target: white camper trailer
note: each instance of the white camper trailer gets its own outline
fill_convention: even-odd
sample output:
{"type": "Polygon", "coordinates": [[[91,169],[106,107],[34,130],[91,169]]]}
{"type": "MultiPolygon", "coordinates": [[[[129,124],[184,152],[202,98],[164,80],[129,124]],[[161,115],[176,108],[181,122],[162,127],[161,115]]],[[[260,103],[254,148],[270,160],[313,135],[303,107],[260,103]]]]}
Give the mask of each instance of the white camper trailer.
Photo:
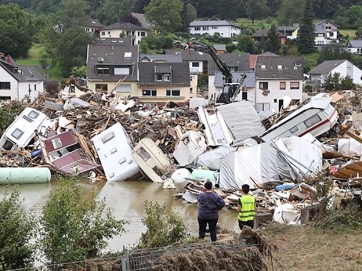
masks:
{"type": "Polygon", "coordinates": [[[132,156],[132,147],[130,139],[128,137],[126,132],[120,123],[115,124],[96,136],[93,137],[92,140],[95,147],[105,173],[107,181],[121,181],[129,179],[134,176],[141,171],[132,156]]]}
{"type": "Polygon", "coordinates": [[[25,108],[6,130],[2,136],[0,140],[0,150],[16,150],[20,148],[25,147],[29,144],[34,137],[36,133],[40,129],[43,122],[49,118],[43,113],[32,108],[25,108]]]}
{"type": "Polygon", "coordinates": [[[309,133],[316,137],[330,130],[337,122],[338,118],[338,114],[334,107],[330,103],[332,100],[328,94],[322,93],[312,98],[310,102],[295,111],[288,116],[271,127],[260,136],[263,140],[268,141],[278,138],[285,138],[293,135],[298,136],[302,136],[309,133]]]}

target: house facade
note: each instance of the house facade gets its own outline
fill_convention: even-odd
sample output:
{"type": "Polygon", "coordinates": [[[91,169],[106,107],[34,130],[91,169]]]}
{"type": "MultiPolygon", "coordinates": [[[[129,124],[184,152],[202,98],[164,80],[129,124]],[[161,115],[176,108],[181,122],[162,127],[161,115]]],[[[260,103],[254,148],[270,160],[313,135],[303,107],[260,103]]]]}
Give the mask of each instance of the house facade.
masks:
{"type": "Polygon", "coordinates": [[[104,92],[109,93],[113,92],[118,96],[137,96],[138,66],[138,59],[139,57],[138,46],[126,45],[88,45],[87,52],[87,83],[89,88],[98,92],[104,92]]]}
{"type": "Polygon", "coordinates": [[[354,84],[362,85],[362,81],[361,78],[362,74],[362,70],[357,67],[353,64],[347,60],[331,60],[329,61],[325,61],[314,68],[308,72],[310,81],[314,82],[321,85],[325,82],[325,78],[330,75],[337,73],[341,74],[339,75],[344,78],[348,76],[352,79],[354,84]]]}
{"type": "Polygon", "coordinates": [[[103,25],[97,20],[95,19],[91,19],[85,27],[85,31],[93,34],[94,36],[99,37],[100,35],[101,30],[103,29],[103,25]]]}
{"type": "Polygon", "coordinates": [[[149,103],[164,104],[169,101],[182,105],[188,102],[190,98],[197,96],[197,77],[190,77],[190,73],[186,62],[174,63],[140,62],[139,65],[140,79],[139,77],[137,96],[142,103],[149,103]]]}
{"type": "Polygon", "coordinates": [[[321,46],[329,44],[335,42],[339,42],[338,37],[338,30],[337,26],[328,20],[324,20],[315,24],[315,29],[314,33],[315,37],[315,45],[317,46],[321,46]]]}
{"type": "MultiPolygon", "coordinates": [[[[253,41],[256,43],[260,42],[263,39],[267,39],[268,34],[269,30],[267,29],[260,29],[256,31],[252,36],[253,41]]],[[[278,31],[278,35],[281,46],[282,45],[286,44],[287,39],[287,35],[282,33],[278,31]]]]}
{"type": "Polygon", "coordinates": [[[299,24],[295,24],[297,25],[289,26],[279,26],[277,29],[278,32],[284,34],[282,35],[286,35],[286,38],[289,40],[293,40],[297,38],[298,36],[299,28],[300,28],[299,24]]]}
{"type": "Polygon", "coordinates": [[[362,40],[349,40],[347,44],[345,49],[349,52],[355,54],[362,54],[362,40]]]}
{"type": "Polygon", "coordinates": [[[204,35],[202,34],[214,35],[215,33],[219,33],[221,37],[228,37],[230,38],[239,35],[241,31],[241,28],[234,24],[225,20],[212,20],[208,21],[194,21],[190,23],[189,27],[189,31],[191,34],[195,34],[204,35]]]}
{"type": "Polygon", "coordinates": [[[18,66],[14,63],[9,63],[6,58],[0,57],[0,100],[15,100],[20,101],[25,99],[32,101],[36,99],[40,93],[43,93],[44,89],[44,83],[45,79],[35,67],[18,66]]]}
{"type": "Polygon", "coordinates": [[[257,112],[268,111],[279,112],[284,105],[284,101],[289,99],[294,102],[301,101],[302,99],[303,61],[303,57],[281,56],[258,56],[256,63],[255,75],[256,83],[255,105],[257,112]]]}
{"type": "Polygon", "coordinates": [[[144,28],[141,26],[128,22],[120,22],[107,26],[105,26],[102,30],[100,34],[101,39],[102,38],[118,38],[122,36],[127,36],[131,37],[132,41],[132,45],[139,45],[142,38],[147,36],[149,32],[149,30],[144,28]]]}

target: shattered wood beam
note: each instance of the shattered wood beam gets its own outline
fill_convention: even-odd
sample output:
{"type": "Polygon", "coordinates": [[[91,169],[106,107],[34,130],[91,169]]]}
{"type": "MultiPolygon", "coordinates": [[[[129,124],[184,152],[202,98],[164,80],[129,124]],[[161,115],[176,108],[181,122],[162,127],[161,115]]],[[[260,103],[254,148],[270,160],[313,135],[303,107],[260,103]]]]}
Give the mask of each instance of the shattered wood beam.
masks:
{"type": "Polygon", "coordinates": [[[362,138],[361,138],[357,135],[349,130],[344,133],[357,141],[362,144],[362,138]]]}

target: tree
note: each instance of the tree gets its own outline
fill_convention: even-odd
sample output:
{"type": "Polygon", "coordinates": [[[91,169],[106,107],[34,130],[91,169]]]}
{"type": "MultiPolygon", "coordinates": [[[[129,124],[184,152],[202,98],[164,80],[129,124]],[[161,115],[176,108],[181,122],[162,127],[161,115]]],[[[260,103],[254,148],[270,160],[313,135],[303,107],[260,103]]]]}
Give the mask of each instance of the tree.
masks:
{"type": "Polygon", "coordinates": [[[279,10],[277,12],[277,18],[279,25],[294,25],[292,24],[301,22],[305,0],[282,0],[281,6],[279,10]]]}
{"type": "Polygon", "coordinates": [[[148,6],[144,8],[146,17],[152,22],[156,23],[157,27],[163,32],[175,32],[182,27],[182,19],[181,14],[183,10],[183,0],[151,0],[148,6]]]}
{"type": "Polygon", "coordinates": [[[10,4],[6,5],[0,5],[0,27],[1,31],[0,46],[0,52],[8,54],[15,58],[22,57],[27,57],[28,51],[32,45],[33,37],[36,32],[36,27],[34,23],[35,19],[33,15],[22,10],[18,5],[14,4],[10,4]]]}
{"type": "Polygon", "coordinates": [[[250,35],[240,35],[238,41],[238,43],[237,48],[241,51],[247,53],[251,53],[251,54],[255,53],[255,44],[253,40],[250,35]]]}
{"type": "Polygon", "coordinates": [[[187,31],[190,23],[196,19],[197,17],[197,11],[195,7],[192,4],[188,3],[186,5],[185,3],[184,9],[182,14],[183,26],[184,30],[187,31]]]}
{"type": "Polygon", "coordinates": [[[151,0],[136,0],[135,2],[134,11],[140,13],[144,13],[144,8],[149,4],[151,0]]]}
{"type": "Polygon", "coordinates": [[[100,15],[101,19],[105,25],[109,25],[120,21],[130,14],[134,4],[134,0],[105,0],[102,6],[101,7],[101,13],[100,15]]]}
{"type": "Polygon", "coordinates": [[[269,8],[268,8],[266,0],[247,0],[246,7],[246,13],[250,20],[251,19],[252,20],[252,24],[254,24],[255,20],[265,18],[269,13],[269,8]]]}
{"type": "Polygon", "coordinates": [[[75,27],[84,26],[89,18],[90,17],[86,16],[86,11],[88,7],[88,4],[86,0],[62,0],[59,10],[59,20],[61,21],[64,28],[71,28],[75,27]]]}
{"type": "Polygon", "coordinates": [[[145,205],[146,217],[142,219],[142,222],[147,228],[146,232],[142,234],[138,246],[139,249],[153,248],[172,245],[180,241],[188,236],[187,233],[183,218],[176,214],[172,212],[167,214],[165,213],[166,205],[161,206],[156,202],[154,203],[145,201],[145,205]]]}
{"type": "Polygon", "coordinates": [[[30,242],[34,235],[36,224],[34,217],[30,213],[25,211],[22,207],[22,202],[19,194],[15,189],[10,193],[7,191],[0,202],[0,225],[1,223],[0,232],[0,270],[18,269],[27,267],[34,262],[35,248],[30,242]]]}
{"type": "Polygon", "coordinates": [[[277,32],[277,28],[275,24],[272,24],[268,32],[267,37],[267,46],[269,51],[276,53],[278,53],[280,49],[281,45],[278,30],[277,32]]]}
{"type": "Polygon", "coordinates": [[[356,84],[353,83],[353,79],[349,76],[347,75],[346,77],[341,80],[341,89],[344,90],[355,90],[356,88],[356,84]]]}
{"type": "Polygon", "coordinates": [[[95,190],[88,195],[83,195],[80,183],[74,178],[70,179],[63,178],[59,180],[57,188],[51,193],[50,198],[42,210],[42,216],[40,220],[41,228],[41,237],[40,244],[47,262],[53,264],[65,262],[83,261],[84,259],[97,256],[97,253],[106,246],[106,239],[107,239],[124,232],[124,227],[125,221],[115,219],[110,210],[106,208],[105,201],[97,201],[95,190]]]}
{"type": "Polygon", "coordinates": [[[298,43],[298,51],[301,53],[306,54],[311,53],[315,51],[314,37],[314,33],[315,27],[313,23],[313,12],[311,2],[311,0],[306,0],[305,6],[304,9],[303,17],[299,32],[298,43]]]}

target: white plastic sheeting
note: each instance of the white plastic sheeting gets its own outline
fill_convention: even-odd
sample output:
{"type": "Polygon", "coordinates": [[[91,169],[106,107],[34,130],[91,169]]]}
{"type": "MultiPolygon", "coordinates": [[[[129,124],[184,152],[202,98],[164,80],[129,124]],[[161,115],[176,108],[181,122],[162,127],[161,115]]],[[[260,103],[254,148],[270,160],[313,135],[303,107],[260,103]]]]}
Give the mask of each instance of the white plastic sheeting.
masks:
{"type": "Polygon", "coordinates": [[[222,116],[225,121],[227,126],[233,135],[236,141],[242,141],[253,137],[262,134],[265,130],[256,111],[254,107],[251,102],[245,101],[241,101],[219,106],[217,108],[217,112],[221,113],[222,116]]]}
{"type": "Polygon", "coordinates": [[[199,155],[196,161],[196,164],[200,166],[204,166],[212,170],[220,170],[221,162],[221,160],[225,157],[230,153],[235,151],[237,149],[229,146],[221,146],[217,148],[209,151],[204,152],[203,154],[199,155]]]}
{"type": "Polygon", "coordinates": [[[275,142],[268,142],[256,146],[240,148],[236,151],[229,154],[221,160],[220,175],[220,188],[223,190],[239,190],[243,184],[247,184],[252,188],[257,188],[269,183],[280,184],[285,182],[298,180],[300,177],[312,175],[322,168],[322,152],[318,147],[299,137],[294,136],[275,142]]]}
{"type": "Polygon", "coordinates": [[[360,156],[362,153],[362,144],[358,142],[358,141],[352,138],[340,139],[338,141],[338,151],[339,151],[344,154],[350,154],[352,153],[360,156]]]}

